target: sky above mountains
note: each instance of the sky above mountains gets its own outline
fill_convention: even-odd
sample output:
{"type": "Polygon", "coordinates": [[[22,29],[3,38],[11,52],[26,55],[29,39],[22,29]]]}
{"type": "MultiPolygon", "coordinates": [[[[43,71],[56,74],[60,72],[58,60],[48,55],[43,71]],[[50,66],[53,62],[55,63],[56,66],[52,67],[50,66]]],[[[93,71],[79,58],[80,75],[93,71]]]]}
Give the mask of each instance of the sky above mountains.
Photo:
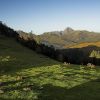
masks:
{"type": "Polygon", "coordinates": [[[32,29],[34,33],[39,34],[40,34],[47,31],[62,30],[63,30],[67,27],[71,27],[75,29],[84,30],[86,30],[100,32],[100,0],[0,0],[0,20],[16,30],[20,30],[18,29],[28,32],[30,32],[32,29]]]}

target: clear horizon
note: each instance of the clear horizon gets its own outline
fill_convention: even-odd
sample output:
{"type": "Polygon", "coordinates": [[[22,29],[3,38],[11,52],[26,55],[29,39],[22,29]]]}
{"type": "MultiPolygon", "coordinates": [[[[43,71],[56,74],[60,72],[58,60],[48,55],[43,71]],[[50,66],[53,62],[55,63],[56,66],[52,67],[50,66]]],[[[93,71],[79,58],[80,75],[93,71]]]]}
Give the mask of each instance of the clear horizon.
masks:
{"type": "Polygon", "coordinates": [[[100,0],[0,0],[0,12],[1,12],[0,16],[0,20],[7,24],[9,26],[15,29],[16,30],[22,30],[26,32],[30,32],[31,30],[36,34],[41,34],[45,32],[52,31],[56,31],[63,30],[67,27],[70,27],[76,30],[86,30],[91,31],[100,32],[100,27],[99,29],[100,23],[99,24],[100,20],[100,0]]]}

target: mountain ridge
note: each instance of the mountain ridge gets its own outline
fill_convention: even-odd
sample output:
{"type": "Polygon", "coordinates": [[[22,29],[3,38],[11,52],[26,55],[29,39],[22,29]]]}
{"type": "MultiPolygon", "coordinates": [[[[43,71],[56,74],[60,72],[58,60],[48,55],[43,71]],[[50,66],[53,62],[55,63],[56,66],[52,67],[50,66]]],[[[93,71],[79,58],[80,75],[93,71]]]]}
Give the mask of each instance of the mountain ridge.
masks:
{"type": "Polygon", "coordinates": [[[67,28],[63,31],[56,31],[50,32],[46,32],[42,34],[37,36],[39,38],[41,42],[46,41],[50,44],[54,46],[56,45],[54,44],[59,45],[62,47],[65,47],[66,45],[71,46],[85,42],[95,42],[100,41],[100,33],[95,32],[91,32],[84,30],[75,30],[71,28],[67,27],[69,28],[67,28]]]}

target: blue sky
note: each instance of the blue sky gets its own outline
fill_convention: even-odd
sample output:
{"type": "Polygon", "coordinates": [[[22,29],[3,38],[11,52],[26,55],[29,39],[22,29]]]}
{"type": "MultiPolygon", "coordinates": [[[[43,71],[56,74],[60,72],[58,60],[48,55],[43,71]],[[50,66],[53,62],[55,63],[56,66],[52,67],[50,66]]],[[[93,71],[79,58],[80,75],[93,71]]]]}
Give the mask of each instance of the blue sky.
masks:
{"type": "Polygon", "coordinates": [[[100,0],[0,0],[0,20],[4,22],[8,25],[16,30],[22,30],[28,32],[30,32],[32,29],[34,33],[39,34],[44,33],[42,32],[50,31],[63,30],[67,27],[71,27],[75,29],[94,31],[100,32],[100,0]]]}

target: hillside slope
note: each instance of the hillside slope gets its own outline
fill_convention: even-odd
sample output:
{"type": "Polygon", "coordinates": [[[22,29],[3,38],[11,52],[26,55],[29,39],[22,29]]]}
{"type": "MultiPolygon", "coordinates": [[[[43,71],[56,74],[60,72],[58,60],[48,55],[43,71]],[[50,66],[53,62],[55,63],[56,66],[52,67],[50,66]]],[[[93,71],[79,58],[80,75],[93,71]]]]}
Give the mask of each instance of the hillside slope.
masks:
{"type": "Polygon", "coordinates": [[[12,70],[15,70],[16,67],[16,70],[25,68],[26,65],[26,68],[29,67],[41,65],[41,66],[45,66],[46,64],[50,65],[51,64],[56,64],[57,62],[42,55],[39,55],[37,54],[33,51],[23,46],[17,42],[16,43],[15,39],[3,36],[0,35],[0,60],[4,60],[3,59],[5,60],[1,62],[9,62],[11,64],[9,67],[9,68],[5,66],[4,65],[3,68],[4,70],[4,66],[5,68],[4,72],[5,71],[8,72],[12,70]],[[16,65],[16,63],[18,64],[20,65],[16,65]],[[15,66],[10,66],[12,65],[15,64],[13,65],[15,66]]]}
{"type": "Polygon", "coordinates": [[[98,68],[88,70],[84,69],[87,66],[69,65],[65,65],[63,64],[48,58],[42,55],[37,54],[33,51],[24,47],[18,43],[12,38],[5,37],[0,35],[0,100],[83,100],[81,99],[90,100],[99,100],[100,98],[100,94],[99,96],[100,90],[100,68],[96,67],[98,68]]]}
{"type": "Polygon", "coordinates": [[[86,43],[81,43],[71,46],[67,46],[67,45],[63,47],[66,48],[81,48],[89,46],[93,46],[100,47],[100,42],[84,42],[86,43]]]}

